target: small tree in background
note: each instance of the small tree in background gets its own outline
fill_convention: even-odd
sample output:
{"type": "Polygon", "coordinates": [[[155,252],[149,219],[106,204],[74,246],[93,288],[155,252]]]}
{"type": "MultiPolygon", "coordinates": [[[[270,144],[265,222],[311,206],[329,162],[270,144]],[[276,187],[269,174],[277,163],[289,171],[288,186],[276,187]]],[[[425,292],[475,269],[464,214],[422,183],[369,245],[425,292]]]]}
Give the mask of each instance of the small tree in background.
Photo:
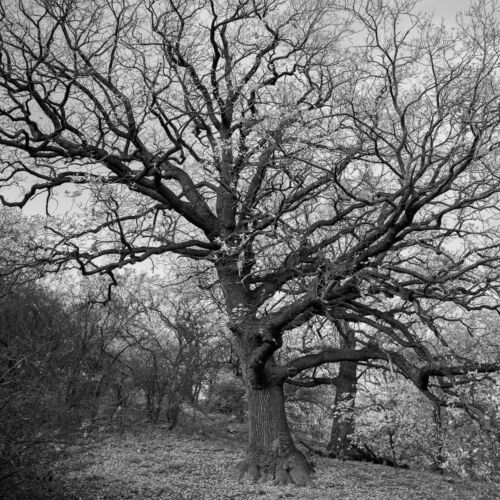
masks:
{"type": "Polygon", "coordinates": [[[136,275],[132,273],[126,277],[112,302],[116,301],[129,312],[135,309],[138,313],[130,327],[122,329],[115,339],[112,352],[120,354],[119,366],[131,384],[143,392],[145,400],[147,417],[152,422],[157,422],[163,409],[171,428],[176,425],[183,404],[197,405],[201,391],[207,389],[222,364],[226,341],[221,334],[222,330],[219,325],[222,321],[215,305],[208,295],[197,289],[194,284],[180,277],[184,283],[182,288],[176,286],[166,287],[159,284],[148,274],[136,275]]]}

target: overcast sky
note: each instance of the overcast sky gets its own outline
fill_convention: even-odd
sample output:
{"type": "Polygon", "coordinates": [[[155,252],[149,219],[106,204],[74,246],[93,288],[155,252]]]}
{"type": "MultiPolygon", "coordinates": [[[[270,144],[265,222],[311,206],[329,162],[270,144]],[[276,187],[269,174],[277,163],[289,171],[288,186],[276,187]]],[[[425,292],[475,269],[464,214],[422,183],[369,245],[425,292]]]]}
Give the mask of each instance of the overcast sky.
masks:
{"type": "Polygon", "coordinates": [[[468,8],[471,4],[471,0],[422,0],[420,6],[421,9],[426,11],[430,13],[434,12],[438,18],[443,18],[450,21],[454,20],[454,18],[457,12],[462,11],[468,8]]]}

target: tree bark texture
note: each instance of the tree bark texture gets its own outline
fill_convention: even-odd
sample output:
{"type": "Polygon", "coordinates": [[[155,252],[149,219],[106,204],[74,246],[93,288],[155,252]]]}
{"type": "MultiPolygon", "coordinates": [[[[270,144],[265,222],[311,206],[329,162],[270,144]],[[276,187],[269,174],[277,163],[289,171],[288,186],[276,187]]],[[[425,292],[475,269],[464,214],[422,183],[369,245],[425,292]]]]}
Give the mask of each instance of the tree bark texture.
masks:
{"type": "Polygon", "coordinates": [[[247,385],[249,430],[249,443],[246,458],[240,466],[241,478],[245,473],[254,481],[264,481],[273,480],[277,484],[284,484],[293,483],[299,485],[306,485],[310,483],[312,468],[301,451],[296,448],[291,435],[287,420],[284,401],[283,386],[279,384],[272,384],[265,388],[257,389],[247,385]]]}
{"type": "MultiPolygon", "coordinates": [[[[353,411],[354,407],[357,388],[357,369],[358,363],[355,361],[346,360],[339,363],[339,373],[337,379],[333,411],[333,418],[330,438],[327,448],[329,455],[338,458],[356,459],[359,454],[358,447],[352,443],[352,435],[355,430],[355,424],[353,411]]],[[[334,323],[340,335],[340,348],[353,349],[356,347],[356,340],[354,332],[349,328],[346,322],[338,321],[334,323]]]]}
{"type": "Polygon", "coordinates": [[[342,361],[339,365],[339,372],[334,403],[333,418],[330,439],[327,448],[329,455],[338,458],[353,458],[357,447],[353,445],[351,437],[355,430],[354,416],[353,412],[357,386],[357,362],[347,361],[342,361]]]}
{"type": "Polygon", "coordinates": [[[257,319],[255,310],[238,277],[236,267],[222,266],[219,270],[219,276],[224,289],[228,311],[233,311],[233,322],[231,328],[234,335],[234,343],[242,368],[248,403],[249,441],[246,457],[239,467],[240,478],[246,475],[253,481],[273,481],[277,484],[289,484],[306,485],[310,483],[312,468],[301,451],[296,448],[287,421],[283,387],[284,379],[274,359],[273,352],[281,346],[280,332],[271,329],[266,319],[257,319]]]}

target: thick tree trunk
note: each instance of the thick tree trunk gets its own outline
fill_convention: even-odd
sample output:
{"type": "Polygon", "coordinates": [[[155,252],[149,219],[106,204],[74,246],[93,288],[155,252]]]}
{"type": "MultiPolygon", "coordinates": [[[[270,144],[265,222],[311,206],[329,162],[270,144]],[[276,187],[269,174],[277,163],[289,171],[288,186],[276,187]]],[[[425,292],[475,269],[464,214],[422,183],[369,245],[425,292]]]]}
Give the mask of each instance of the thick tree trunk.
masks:
{"type": "Polygon", "coordinates": [[[247,474],[253,481],[265,481],[272,480],[279,484],[293,483],[299,485],[306,485],[310,483],[312,469],[302,452],[295,447],[287,421],[283,388],[283,378],[274,361],[273,354],[281,345],[280,332],[270,330],[264,318],[256,319],[256,307],[239,275],[237,260],[220,261],[218,272],[225,294],[227,309],[230,314],[230,327],[234,335],[234,343],[244,377],[248,402],[249,440],[246,457],[239,467],[240,478],[247,474]]]}
{"type": "Polygon", "coordinates": [[[285,410],[283,388],[279,383],[262,389],[256,389],[251,386],[247,387],[249,429],[249,445],[246,458],[240,466],[241,477],[246,473],[254,481],[260,481],[274,480],[277,484],[284,484],[293,483],[299,485],[306,485],[310,483],[312,469],[302,452],[295,447],[288,425],[285,410]]]}

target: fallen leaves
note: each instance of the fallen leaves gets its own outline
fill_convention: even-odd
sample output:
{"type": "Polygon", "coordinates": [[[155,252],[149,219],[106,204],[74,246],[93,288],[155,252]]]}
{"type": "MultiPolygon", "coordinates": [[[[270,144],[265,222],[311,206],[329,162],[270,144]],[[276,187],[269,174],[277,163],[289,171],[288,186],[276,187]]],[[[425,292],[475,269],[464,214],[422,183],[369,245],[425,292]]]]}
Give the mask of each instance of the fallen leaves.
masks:
{"type": "Polygon", "coordinates": [[[221,438],[206,438],[149,426],[130,434],[110,434],[100,441],[91,442],[85,446],[75,445],[67,450],[66,457],[58,462],[54,473],[64,492],[65,498],[140,499],[193,500],[242,500],[259,498],[265,500],[291,499],[295,500],[352,499],[369,498],[373,500],[399,499],[484,500],[498,497],[498,483],[479,483],[467,481],[451,484],[443,477],[425,471],[394,469],[385,466],[315,457],[316,468],[315,479],[312,486],[303,488],[291,486],[274,486],[269,483],[238,482],[234,471],[236,464],[244,458],[244,444],[221,438]]]}

